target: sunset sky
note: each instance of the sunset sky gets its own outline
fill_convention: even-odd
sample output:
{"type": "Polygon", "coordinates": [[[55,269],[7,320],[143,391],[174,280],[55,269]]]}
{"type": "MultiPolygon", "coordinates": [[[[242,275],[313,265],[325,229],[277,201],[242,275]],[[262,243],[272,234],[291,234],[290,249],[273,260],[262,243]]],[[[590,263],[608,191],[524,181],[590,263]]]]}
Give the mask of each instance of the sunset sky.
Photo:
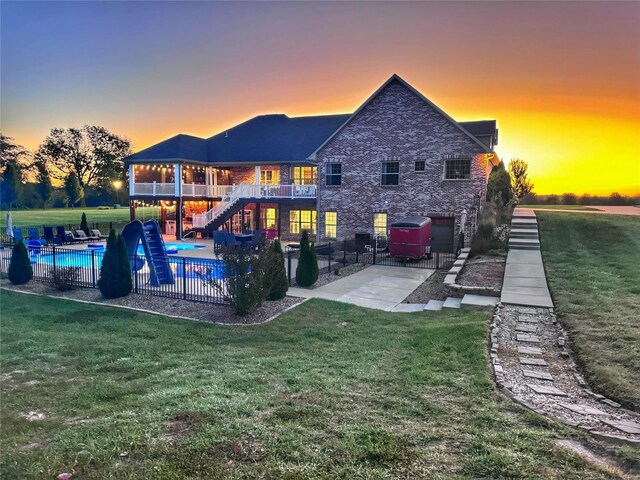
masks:
{"type": "Polygon", "coordinates": [[[394,72],[400,75],[457,120],[497,119],[500,131],[499,156],[506,160],[517,156],[529,162],[536,193],[640,193],[640,2],[440,3],[289,3],[51,2],[1,2],[1,130],[33,150],[52,128],[97,124],[130,138],[136,151],[178,133],[207,136],[261,113],[285,113],[291,116],[352,112],[394,72]]]}

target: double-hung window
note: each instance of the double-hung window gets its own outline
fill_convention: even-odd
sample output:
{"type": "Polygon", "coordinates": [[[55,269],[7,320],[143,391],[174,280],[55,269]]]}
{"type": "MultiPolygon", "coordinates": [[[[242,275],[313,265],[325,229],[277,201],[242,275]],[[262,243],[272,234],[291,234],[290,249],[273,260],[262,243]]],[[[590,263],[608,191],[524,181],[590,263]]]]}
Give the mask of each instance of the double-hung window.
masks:
{"type": "Polygon", "coordinates": [[[445,159],[445,179],[449,180],[458,179],[470,179],[471,167],[471,159],[467,158],[468,159],[445,159]]]}
{"type": "Polygon", "coordinates": [[[399,162],[395,161],[391,162],[382,162],[381,185],[384,186],[395,186],[399,185],[399,162]]]}
{"type": "Polygon", "coordinates": [[[295,234],[300,234],[303,230],[307,230],[311,234],[315,234],[316,230],[316,210],[290,210],[290,233],[295,234]]]}
{"type": "Polygon", "coordinates": [[[341,163],[327,163],[326,166],[326,173],[325,177],[327,186],[340,186],[341,184],[342,176],[341,163]]]}
{"type": "Polygon", "coordinates": [[[387,237],[387,213],[378,212],[373,214],[373,228],[375,237],[387,237]]]}
{"type": "Polygon", "coordinates": [[[325,238],[337,238],[337,212],[333,211],[326,211],[325,214],[325,238]]]}
{"type": "Polygon", "coordinates": [[[425,172],[426,166],[426,161],[424,160],[416,160],[414,163],[414,171],[417,172],[425,172]]]}

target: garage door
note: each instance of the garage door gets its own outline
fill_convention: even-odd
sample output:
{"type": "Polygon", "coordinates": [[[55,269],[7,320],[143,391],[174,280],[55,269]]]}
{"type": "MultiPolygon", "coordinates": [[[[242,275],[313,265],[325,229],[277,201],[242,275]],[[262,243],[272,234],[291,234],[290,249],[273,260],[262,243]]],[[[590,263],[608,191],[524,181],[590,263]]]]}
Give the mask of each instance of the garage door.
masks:
{"type": "Polygon", "coordinates": [[[454,217],[431,217],[432,221],[432,251],[434,252],[449,253],[454,251],[454,217]]]}

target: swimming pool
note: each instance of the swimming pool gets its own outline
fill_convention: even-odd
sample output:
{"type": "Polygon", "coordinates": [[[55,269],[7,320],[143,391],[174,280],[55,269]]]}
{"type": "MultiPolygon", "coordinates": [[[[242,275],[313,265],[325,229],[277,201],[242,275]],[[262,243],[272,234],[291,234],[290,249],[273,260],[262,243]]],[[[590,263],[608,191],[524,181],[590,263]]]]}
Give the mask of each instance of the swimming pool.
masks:
{"type": "MultiPolygon", "coordinates": [[[[58,249],[55,254],[55,259],[52,253],[31,254],[32,263],[50,266],[63,267],[100,268],[105,250],[74,250],[58,249]]],[[[175,276],[179,278],[185,277],[195,279],[217,279],[226,278],[224,263],[218,259],[203,259],[184,257],[169,257],[167,260],[175,276]]],[[[143,250],[140,244],[137,256],[140,260],[138,269],[142,268],[146,261],[143,250]]],[[[189,244],[187,248],[181,248],[181,250],[190,250],[198,247],[189,244]]]]}

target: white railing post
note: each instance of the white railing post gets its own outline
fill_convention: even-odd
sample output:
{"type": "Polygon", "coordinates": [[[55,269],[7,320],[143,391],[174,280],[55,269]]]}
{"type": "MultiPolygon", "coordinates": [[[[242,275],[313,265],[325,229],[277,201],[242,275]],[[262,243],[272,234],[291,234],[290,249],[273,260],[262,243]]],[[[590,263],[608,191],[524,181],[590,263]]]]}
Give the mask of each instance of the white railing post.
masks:
{"type": "Polygon", "coordinates": [[[294,184],[291,184],[291,199],[295,198],[294,197],[294,184]]]}
{"type": "Polygon", "coordinates": [[[128,165],[129,179],[129,195],[132,196],[135,194],[135,176],[134,172],[135,172],[133,163],[128,165]]]}
{"type": "Polygon", "coordinates": [[[156,196],[156,181],[153,181],[152,186],[152,195],[155,196],[156,196]]]}

